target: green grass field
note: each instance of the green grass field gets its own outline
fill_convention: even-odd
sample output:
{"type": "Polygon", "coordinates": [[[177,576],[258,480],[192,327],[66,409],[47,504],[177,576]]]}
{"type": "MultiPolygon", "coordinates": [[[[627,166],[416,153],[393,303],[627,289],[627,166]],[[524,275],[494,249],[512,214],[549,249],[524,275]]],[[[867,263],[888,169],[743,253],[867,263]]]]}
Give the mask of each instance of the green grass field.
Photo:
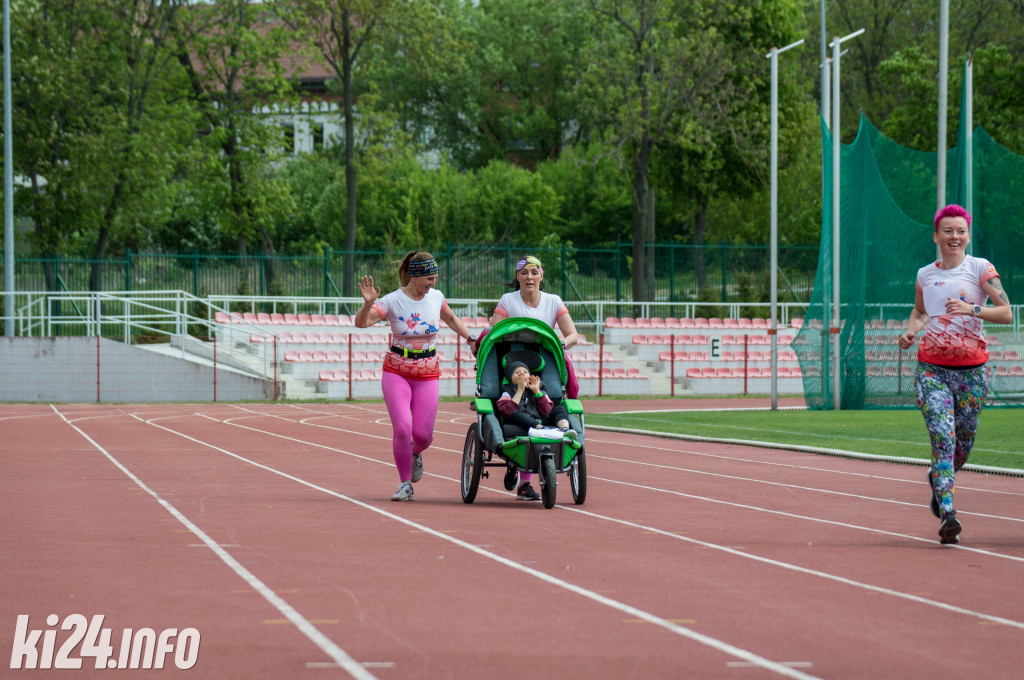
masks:
{"type": "MultiPolygon", "coordinates": [[[[930,459],[930,444],[922,416],[918,410],[830,411],[710,411],[646,412],[610,414],[586,414],[586,425],[601,425],[707,437],[751,440],[845,450],[869,454],[930,459]]],[[[1024,470],[1024,448],[1020,439],[1024,414],[1019,408],[992,408],[982,412],[979,429],[969,463],[1024,470]]]]}

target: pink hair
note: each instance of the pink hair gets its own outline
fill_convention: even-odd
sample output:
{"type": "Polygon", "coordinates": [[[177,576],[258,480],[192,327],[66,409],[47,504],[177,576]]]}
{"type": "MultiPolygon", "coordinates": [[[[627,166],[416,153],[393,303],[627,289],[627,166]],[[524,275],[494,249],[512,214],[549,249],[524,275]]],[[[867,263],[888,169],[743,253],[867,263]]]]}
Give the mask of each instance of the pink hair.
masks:
{"type": "Polygon", "coordinates": [[[934,218],[934,228],[937,233],[940,220],[946,217],[960,217],[965,219],[968,229],[970,229],[971,219],[971,215],[962,206],[955,204],[949,204],[937,211],[934,218]]]}

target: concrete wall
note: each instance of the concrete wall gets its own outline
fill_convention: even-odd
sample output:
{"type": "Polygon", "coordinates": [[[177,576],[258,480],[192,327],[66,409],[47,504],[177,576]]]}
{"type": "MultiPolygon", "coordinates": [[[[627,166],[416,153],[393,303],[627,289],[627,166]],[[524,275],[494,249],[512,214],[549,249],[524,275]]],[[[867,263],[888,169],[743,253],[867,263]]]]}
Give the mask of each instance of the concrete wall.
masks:
{"type": "MultiPolygon", "coordinates": [[[[214,367],[210,362],[171,356],[104,338],[36,337],[4,337],[0,338],[0,402],[209,402],[214,400],[214,367]]],[[[216,401],[264,400],[273,398],[273,382],[226,367],[216,369],[216,401]]]]}

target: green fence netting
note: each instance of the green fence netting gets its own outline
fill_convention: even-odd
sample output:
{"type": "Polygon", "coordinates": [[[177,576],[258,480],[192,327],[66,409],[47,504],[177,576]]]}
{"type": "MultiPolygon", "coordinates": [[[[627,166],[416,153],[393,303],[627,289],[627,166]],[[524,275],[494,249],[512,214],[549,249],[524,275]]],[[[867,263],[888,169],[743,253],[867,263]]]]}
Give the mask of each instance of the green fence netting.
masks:
{"type": "MultiPolygon", "coordinates": [[[[916,365],[916,347],[901,352],[895,339],[903,331],[913,305],[916,270],[936,257],[932,221],[936,206],[936,155],[904,148],[885,137],[862,116],[859,134],[851,145],[841,145],[840,158],[839,361],[836,367],[832,337],[833,299],[832,140],[830,131],[822,125],[824,192],[821,241],[815,287],[804,326],[792,344],[802,365],[806,401],[811,409],[835,408],[835,370],[839,370],[840,409],[916,408],[913,372],[916,365]]],[[[973,134],[973,177],[971,254],[989,259],[996,266],[1011,303],[1024,300],[1024,273],[1014,266],[1024,253],[1024,232],[1019,221],[1024,210],[1024,158],[1004,149],[980,128],[973,134]]],[[[992,404],[1021,404],[1024,393],[1024,375],[1019,375],[1020,358],[1024,358],[1018,319],[1013,326],[986,324],[989,343],[992,404]]],[[[969,204],[965,192],[967,166],[964,140],[947,154],[947,203],[969,204]]]]}

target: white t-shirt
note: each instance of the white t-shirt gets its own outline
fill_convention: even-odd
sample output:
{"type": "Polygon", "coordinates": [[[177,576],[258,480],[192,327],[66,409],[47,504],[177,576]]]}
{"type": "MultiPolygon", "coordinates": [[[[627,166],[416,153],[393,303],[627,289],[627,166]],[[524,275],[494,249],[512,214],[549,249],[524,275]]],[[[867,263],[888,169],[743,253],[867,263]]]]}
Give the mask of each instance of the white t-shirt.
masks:
{"type": "Polygon", "coordinates": [[[400,288],[377,299],[373,307],[383,319],[387,320],[391,327],[393,339],[392,344],[398,347],[418,350],[427,349],[435,345],[435,340],[441,324],[441,312],[448,307],[445,297],[439,290],[433,288],[420,300],[414,300],[400,288]]]}
{"type": "Polygon", "coordinates": [[[993,265],[985,259],[967,255],[959,266],[949,270],[940,269],[941,261],[935,262],[919,269],[915,285],[922,298],[926,313],[929,317],[918,353],[918,359],[923,362],[944,366],[970,366],[985,363],[988,359],[987,345],[984,339],[982,319],[970,315],[946,313],[946,302],[948,298],[959,298],[972,305],[984,305],[988,297],[981,284],[998,275],[993,265]]]}
{"type": "Polygon", "coordinates": [[[564,315],[569,313],[567,307],[558,295],[540,292],[540,302],[536,308],[528,306],[523,300],[520,291],[516,290],[505,294],[501,297],[494,313],[506,318],[516,318],[527,317],[537,319],[546,323],[552,328],[557,328],[557,319],[564,315]]]}

